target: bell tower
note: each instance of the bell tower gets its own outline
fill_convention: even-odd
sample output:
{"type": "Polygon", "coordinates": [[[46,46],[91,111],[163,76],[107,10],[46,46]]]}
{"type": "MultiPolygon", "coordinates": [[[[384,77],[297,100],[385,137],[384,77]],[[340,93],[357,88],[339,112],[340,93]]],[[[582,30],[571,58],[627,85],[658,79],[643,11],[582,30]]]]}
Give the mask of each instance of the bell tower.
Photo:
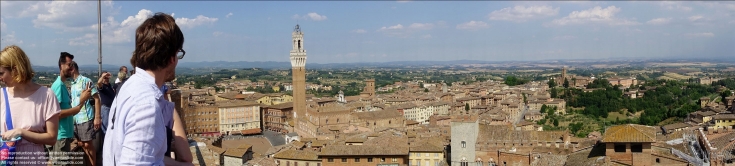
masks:
{"type": "Polygon", "coordinates": [[[298,120],[301,118],[305,118],[306,114],[305,81],[305,65],[307,56],[304,47],[303,34],[298,24],[297,24],[294,29],[292,33],[292,49],[290,52],[290,60],[292,67],[293,100],[293,108],[296,116],[293,118],[295,127],[298,129],[305,129],[303,124],[298,120]]]}

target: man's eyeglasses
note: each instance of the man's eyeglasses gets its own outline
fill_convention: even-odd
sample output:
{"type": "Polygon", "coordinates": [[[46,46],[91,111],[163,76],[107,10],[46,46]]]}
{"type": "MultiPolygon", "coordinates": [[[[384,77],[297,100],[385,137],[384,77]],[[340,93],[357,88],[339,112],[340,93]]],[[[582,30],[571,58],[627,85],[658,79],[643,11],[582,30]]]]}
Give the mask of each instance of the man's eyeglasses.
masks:
{"type": "Polygon", "coordinates": [[[183,57],[184,57],[186,53],[185,50],[181,49],[177,52],[177,58],[179,59],[183,59],[183,57]]]}

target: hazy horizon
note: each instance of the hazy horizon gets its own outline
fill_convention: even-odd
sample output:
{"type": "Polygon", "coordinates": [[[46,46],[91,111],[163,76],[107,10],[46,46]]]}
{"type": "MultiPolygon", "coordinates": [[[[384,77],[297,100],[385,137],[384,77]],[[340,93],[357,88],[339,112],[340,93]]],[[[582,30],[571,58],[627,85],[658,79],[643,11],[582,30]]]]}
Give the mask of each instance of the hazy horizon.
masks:
{"type": "MultiPolygon", "coordinates": [[[[134,29],[146,18],[156,12],[172,13],[187,38],[184,47],[188,54],[180,63],[209,61],[288,62],[291,35],[294,25],[299,24],[304,33],[304,45],[308,57],[307,64],[414,61],[520,61],[594,59],[686,59],[697,58],[710,59],[730,57],[735,50],[735,31],[735,2],[630,2],[624,1],[602,2],[597,1],[519,2],[479,1],[475,2],[413,1],[360,1],[352,2],[278,1],[274,2],[228,1],[208,2],[186,1],[175,2],[169,1],[139,2],[133,1],[106,1],[102,3],[103,64],[126,65],[133,48],[134,29]]],[[[76,61],[83,65],[97,65],[97,1],[0,1],[0,47],[16,43],[28,53],[35,66],[55,66],[59,52],[66,51],[77,56],[76,61]]]]}

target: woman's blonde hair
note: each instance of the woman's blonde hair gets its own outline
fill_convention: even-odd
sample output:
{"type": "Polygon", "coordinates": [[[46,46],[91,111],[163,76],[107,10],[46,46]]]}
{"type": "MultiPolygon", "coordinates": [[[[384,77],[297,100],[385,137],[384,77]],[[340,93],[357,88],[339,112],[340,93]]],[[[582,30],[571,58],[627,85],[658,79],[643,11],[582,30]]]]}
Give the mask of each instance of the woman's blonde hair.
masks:
{"type": "Polygon", "coordinates": [[[13,80],[19,83],[26,83],[32,80],[34,73],[33,68],[32,70],[31,64],[28,57],[23,50],[19,47],[15,45],[11,45],[5,47],[0,53],[0,67],[7,68],[11,71],[11,75],[13,78],[13,80]]]}

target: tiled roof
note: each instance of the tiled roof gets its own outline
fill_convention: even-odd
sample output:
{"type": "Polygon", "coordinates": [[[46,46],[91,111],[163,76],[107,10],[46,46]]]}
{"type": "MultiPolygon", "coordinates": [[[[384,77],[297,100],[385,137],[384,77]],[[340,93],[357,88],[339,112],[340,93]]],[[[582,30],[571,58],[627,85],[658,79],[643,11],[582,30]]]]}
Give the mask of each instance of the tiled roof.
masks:
{"type": "Polygon", "coordinates": [[[248,151],[245,149],[227,149],[225,153],[224,152],[224,156],[239,157],[245,156],[243,155],[248,151]]]}
{"type": "Polygon", "coordinates": [[[268,106],[268,108],[276,109],[281,110],[289,108],[293,108],[293,102],[285,102],[287,103],[283,103],[271,106],[268,106]]]}
{"type": "Polygon", "coordinates": [[[401,117],[403,116],[400,113],[400,112],[393,110],[385,110],[381,111],[377,111],[363,112],[357,112],[352,114],[354,115],[360,119],[367,119],[371,120],[378,119],[387,119],[401,117]]]}
{"type": "Polygon", "coordinates": [[[274,155],[274,158],[283,159],[302,160],[306,160],[319,161],[317,152],[312,151],[308,150],[300,150],[288,149],[290,150],[285,150],[278,153],[274,155]]]}
{"type": "Polygon", "coordinates": [[[620,125],[611,127],[607,129],[603,137],[602,142],[656,142],[656,129],[652,127],[648,126],[639,125],[633,124],[628,124],[626,125],[620,125]]]}
{"type": "Polygon", "coordinates": [[[349,156],[372,155],[408,155],[409,149],[407,146],[400,146],[396,147],[384,146],[359,145],[358,145],[331,145],[323,148],[319,156],[349,156]]]}
{"type": "Polygon", "coordinates": [[[686,123],[673,123],[675,124],[671,124],[662,126],[664,130],[670,130],[683,128],[690,127],[692,126],[686,123]]]}
{"type": "Polygon", "coordinates": [[[715,120],[735,120],[735,114],[718,114],[720,115],[716,115],[712,117],[715,120]]]}
{"type": "Polygon", "coordinates": [[[444,150],[443,147],[437,146],[427,143],[421,143],[421,144],[414,146],[410,147],[409,150],[411,152],[441,152],[444,150]]]}

